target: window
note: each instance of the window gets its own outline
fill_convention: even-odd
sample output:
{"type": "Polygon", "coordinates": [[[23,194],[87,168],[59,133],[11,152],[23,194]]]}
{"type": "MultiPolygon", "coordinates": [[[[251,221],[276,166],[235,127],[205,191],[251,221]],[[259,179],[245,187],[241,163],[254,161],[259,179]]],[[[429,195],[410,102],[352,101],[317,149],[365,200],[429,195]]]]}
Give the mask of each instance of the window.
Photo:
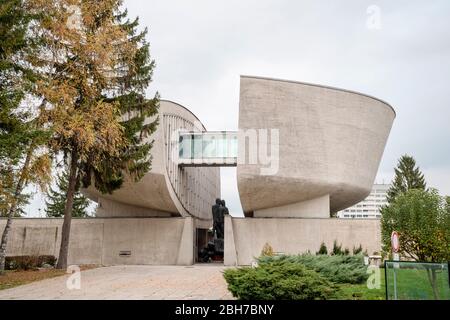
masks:
{"type": "Polygon", "coordinates": [[[194,159],[199,160],[203,159],[226,158],[237,158],[238,148],[238,142],[237,133],[233,132],[185,132],[179,134],[179,159],[194,159]]]}

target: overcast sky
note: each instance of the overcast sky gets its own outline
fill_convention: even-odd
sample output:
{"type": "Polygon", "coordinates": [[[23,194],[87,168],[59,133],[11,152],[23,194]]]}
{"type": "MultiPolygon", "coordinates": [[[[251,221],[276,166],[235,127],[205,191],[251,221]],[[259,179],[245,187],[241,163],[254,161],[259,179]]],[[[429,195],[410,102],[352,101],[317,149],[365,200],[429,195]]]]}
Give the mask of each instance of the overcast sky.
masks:
{"type": "MultiPolygon", "coordinates": [[[[429,185],[440,189],[441,193],[450,195],[450,22],[450,0],[418,1],[407,0],[385,1],[342,0],[324,1],[317,0],[303,1],[229,0],[159,1],[127,0],[123,5],[128,8],[130,17],[139,16],[141,26],[149,28],[148,40],[151,45],[151,53],[157,64],[153,82],[147,91],[150,98],[157,89],[163,99],[173,100],[185,106],[198,116],[209,130],[236,130],[238,122],[239,75],[256,75],[323,84],[367,93],[387,101],[395,108],[397,115],[380,167],[377,182],[390,182],[398,158],[405,153],[413,155],[424,172],[429,185]]],[[[222,195],[234,215],[240,215],[241,211],[234,169],[222,169],[222,195]]],[[[38,196],[29,208],[35,216],[42,200],[38,196]]]]}

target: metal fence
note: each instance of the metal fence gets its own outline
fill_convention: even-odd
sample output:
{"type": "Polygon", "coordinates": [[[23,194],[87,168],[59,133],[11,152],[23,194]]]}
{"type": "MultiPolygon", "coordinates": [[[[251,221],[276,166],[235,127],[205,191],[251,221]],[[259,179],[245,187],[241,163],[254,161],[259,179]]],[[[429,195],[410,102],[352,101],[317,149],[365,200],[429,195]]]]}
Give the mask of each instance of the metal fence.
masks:
{"type": "Polygon", "coordinates": [[[386,300],[450,300],[449,263],[432,263],[404,261],[385,261],[385,273],[386,295],[386,300]]]}

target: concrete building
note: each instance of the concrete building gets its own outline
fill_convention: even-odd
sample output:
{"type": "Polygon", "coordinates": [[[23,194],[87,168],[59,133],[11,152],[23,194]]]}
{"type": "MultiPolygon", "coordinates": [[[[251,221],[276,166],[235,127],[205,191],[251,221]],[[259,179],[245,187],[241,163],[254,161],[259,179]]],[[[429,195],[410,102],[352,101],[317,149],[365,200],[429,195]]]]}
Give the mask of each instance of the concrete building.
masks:
{"type": "Polygon", "coordinates": [[[337,215],[338,218],[348,219],[357,218],[373,218],[381,218],[381,207],[388,204],[387,199],[387,192],[390,186],[386,184],[374,184],[369,196],[362,201],[348,208],[338,212],[337,215]]]}
{"type": "MultiPolygon", "coordinates": [[[[370,193],[395,115],[393,108],[388,104],[374,97],[346,90],[298,82],[257,77],[241,76],[238,132],[209,132],[189,110],[174,102],[161,101],[159,113],[160,125],[152,137],[154,141],[152,170],[136,183],[127,180],[122,188],[109,195],[104,195],[92,188],[82,191],[99,204],[97,218],[74,220],[69,251],[69,263],[132,264],[193,264],[196,260],[197,250],[205,244],[207,228],[212,226],[211,206],[220,194],[220,166],[237,166],[238,187],[245,218],[226,217],[224,264],[229,265],[249,264],[260,252],[265,243],[271,244],[275,251],[289,253],[316,252],[323,241],[330,248],[334,240],[349,248],[360,245],[369,252],[381,250],[379,220],[330,218],[330,214],[343,210],[365,199],[370,193]]],[[[36,252],[40,254],[57,254],[62,222],[57,219],[20,219],[15,221],[12,240],[7,249],[8,255],[36,252]],[[43,245],[33,249],[39,242],[43,245]]],[[[0,228],[5,223],[0,219],[0,228]]]]}
{"type": "Polygon", "coordinates": [[[376,98],[351,91],[297,82],[254,77],[241,77],[239,119],[239,129],[275,128],[279,129],[279,169],[277,173],[269,176],[259,173],[264,164],[251,165],[241,160],[237,168],[239,193],[245,216],[264,217],[315,217],[328,218],[331,212],[337,212],[363,200],[370,193],[395,115],[393,108],[388,104],[376,98]]]}
{"type": "Polygon", "coordinates": [[[220,169],[216,167],[182,167],[177,165],[174,160],[178,157],[179,132],[205,132],[206,129],[197,117],[186,108],[174,102],[161,100],[159,110],[159,125],[153,135],[147,139],[154,141],[152,151],[152,169],[139,182],[125,181],[123,187],[110,194],[103,194],[91,187],[83,192],[90,198],[98,203],[96,216],[101,218],[116,217],[128,218],[145,217],[192,217],[198,226],[209,228],[211,224],[211,205],[216,198],[220,198],[220,169]]]}

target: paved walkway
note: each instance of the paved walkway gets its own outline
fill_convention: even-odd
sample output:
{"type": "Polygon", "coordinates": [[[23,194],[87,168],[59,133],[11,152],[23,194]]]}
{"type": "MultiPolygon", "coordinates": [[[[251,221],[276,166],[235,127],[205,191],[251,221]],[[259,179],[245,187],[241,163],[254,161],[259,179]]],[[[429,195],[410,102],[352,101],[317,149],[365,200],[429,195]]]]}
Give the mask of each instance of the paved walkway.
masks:
{"type": "Polygon", "coordinates": [[[223,266],[206,264],[208,265],[180,266],[122,266],[102,267],[81,272],[81,288],[69,290],[66,284],[69,276],[63,276],[44,280],[5,290],[0,290],[0,299],[215,299],[232,299],[231,295],[227,290],[225,281],[222,276],[223,266]]]}

